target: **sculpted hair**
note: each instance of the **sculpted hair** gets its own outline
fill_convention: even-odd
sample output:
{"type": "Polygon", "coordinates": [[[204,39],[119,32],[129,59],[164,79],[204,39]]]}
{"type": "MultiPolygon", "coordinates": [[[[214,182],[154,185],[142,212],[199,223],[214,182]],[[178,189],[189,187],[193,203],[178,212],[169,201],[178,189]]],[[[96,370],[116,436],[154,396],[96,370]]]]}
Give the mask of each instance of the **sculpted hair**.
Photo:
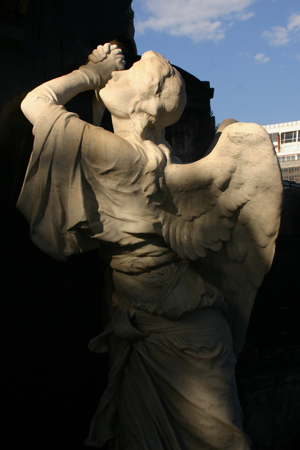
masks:
{"type": "Polygon", "coordinates": [[[135,125],[135,135],[143,141],[143,148],[146,150],[147,162],[145,169],[144,188],[144,192],[148,202],[160,204],[164,203],[166,198],[165,191],[162,187],[164,183],[164,173],[166,165],[170,162],[170,154],[171,148],[164,138],[164,131],[166,127],[175,123],[178,121],[186,105],[186,96],[184,80],[177,70],[161,55],[152,51],[148,51],[142,55],[143,69],[135,80],[137,84],[139,94],[134,104],[131,117],[135,125]]]}
{"type": "Polygon", "coordinates": [[[139,98],[134,106],[134,112],[140,115],[140,125],[138,133],[141,137],[145,128],[155,129],[159,134],[168,126],[178,121],[186,105],[186,99],[185,84],[183,79],[177,70],[161,55],[152,51],[148,51],[142,55],[141,59],[144,64],[143,74],[139,76],[136,81],[139,87],[139,98]]]}

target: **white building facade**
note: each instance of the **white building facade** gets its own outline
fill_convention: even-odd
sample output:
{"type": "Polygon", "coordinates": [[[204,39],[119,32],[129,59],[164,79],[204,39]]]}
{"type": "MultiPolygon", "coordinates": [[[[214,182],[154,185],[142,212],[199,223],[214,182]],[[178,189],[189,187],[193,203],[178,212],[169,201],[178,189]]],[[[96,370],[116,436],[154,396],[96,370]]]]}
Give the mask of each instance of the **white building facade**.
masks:
{"type": "Polygon", "coordinates": [[[263,126],[269,134],[273,142],[275,150],[277,154],[281,169],[283,178],[285,180],[292,181],[300,184],[300,120],[298,121],[288,122],[263,126]]]}

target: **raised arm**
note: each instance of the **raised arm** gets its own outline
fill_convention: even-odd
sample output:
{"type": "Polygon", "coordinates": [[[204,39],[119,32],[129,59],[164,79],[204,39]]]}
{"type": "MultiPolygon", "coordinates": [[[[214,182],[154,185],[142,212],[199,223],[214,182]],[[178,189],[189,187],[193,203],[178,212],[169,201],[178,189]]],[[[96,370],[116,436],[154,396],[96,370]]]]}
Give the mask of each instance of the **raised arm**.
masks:
{"type": "Polygon", "coordinates": [[[124,69],[125,61],[121,50],[115,45],[106,44],[103,46],[98,46],[89,57],[89,62],[85,65],[67,75],[51,80],[41,85],[29,93],[22,102],[21,107],[24,114],[30,122],[34,125],[38,118],[42,110],[46,107],[51,107],[51,104],[56,104],[63,105],[79,93],[89,90],[93,90],[97,91],[105,86],[106,82],[110,79],[112,71],[124,69]]]}

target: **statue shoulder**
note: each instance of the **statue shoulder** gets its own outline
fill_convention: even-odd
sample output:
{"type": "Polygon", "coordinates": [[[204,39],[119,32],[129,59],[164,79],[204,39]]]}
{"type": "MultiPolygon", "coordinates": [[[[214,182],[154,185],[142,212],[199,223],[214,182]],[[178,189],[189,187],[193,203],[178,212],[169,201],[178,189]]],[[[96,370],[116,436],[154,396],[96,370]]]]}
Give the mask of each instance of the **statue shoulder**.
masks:
{"type": "Polygon", "coordinates": [[[100,127],[89,124],[86,124],[82,140],[82,154],[92,166],[102,170],[117,171],[131,170],[134,169],[139,170],[146,165],[146,160],[145,154],[140,147],[115,134],[100,127]]]}

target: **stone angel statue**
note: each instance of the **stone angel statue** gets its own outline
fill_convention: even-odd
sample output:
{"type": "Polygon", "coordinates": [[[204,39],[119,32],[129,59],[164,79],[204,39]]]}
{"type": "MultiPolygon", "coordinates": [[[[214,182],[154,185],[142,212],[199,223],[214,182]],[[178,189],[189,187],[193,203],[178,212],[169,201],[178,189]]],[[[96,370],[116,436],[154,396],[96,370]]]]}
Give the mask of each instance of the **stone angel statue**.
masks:
{"type": "Polygon", "coordinates": [[[164,128],[179,120],[186,103],[185,85],[180,75],[161,54],[148,50],[129,70],[124,70],[124,56],[116,45],[105,44],[94,49],[87,64],[71,73],[45,83],[28,94],[20,107],[33,125],[34,147],[17,207],[30,222],[31,238],[38,247],[57,260],[66,260],[70,255],[97,248],[110,260],[114,281],[113,314],[107,328],[90,342],[90,349],[97,352],[111,351],[111,367],[108,383],[92,422],[86,445],[100,447],[110,440],[116,450],[195,450],[215,449],[246,450],[252,446],[242,427],[242,416],[235,380],[236,358],[242,347],[256,292],[272,262],[279,225],[282,199],[282,183],[277,159],[267,132],[257,124],[235,123],[220,128],[218,141],[204,159],[188,164],[174,163],[171,149],[164,137],[164,128]],[[72,97],[86,90],[95,90],[98,101],[95,116],[99,117],[102,102],[111,113],[114,133],[83,121],[63,106],[72,97]]]}

